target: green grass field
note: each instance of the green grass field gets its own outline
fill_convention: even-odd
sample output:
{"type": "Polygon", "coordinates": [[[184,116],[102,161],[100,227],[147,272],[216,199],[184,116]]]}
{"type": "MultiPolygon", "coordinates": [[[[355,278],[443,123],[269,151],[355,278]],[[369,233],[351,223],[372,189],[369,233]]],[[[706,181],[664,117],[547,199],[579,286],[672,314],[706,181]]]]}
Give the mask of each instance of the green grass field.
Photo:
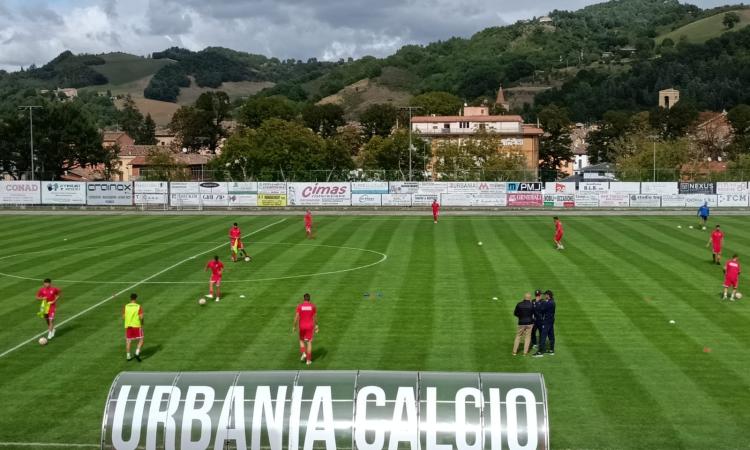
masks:
{"type": "MultiPolygon", "coordinates": [[[[721,269],[710,263],[706,232],[688,229],[691,217],[565,217],[566,250],[553,250],[551,217],[446,217],[435,226],[429,217],[317,216],[317,240],[305,241],[301,217],[130,216],[2,216],[0,284],[0,440],[7,449],[15,442],[98,444],[104,401],[111,383],[119,371],[302,369],[291,329],[294,308],[303,293],[310,292],[318,306],[321,330],[315,341],[313,369],[542,372],[548,388],[552,448],[712,449],[749,447],[750,402],[749,301],[720,302],[721,269]],[[557,298],[557,355],[535,358],[510,356],[515,326],[512,309],[524,292],[537,288],[554,290],[557,298]],[[201,307],[196,302],[208,289],[203,265],[216,252],[227,260],[226,232],[234,219],[242,225],[255,261],[227,265],[223,301],[201,307]],[[126,362],[120,311],[130,291],[138,292],[146,313],[144,362],[126,362]],[[44,276],[50,276],[65,293],[58,308],[58,335],[44,348],[31,339],[44,330],[33,295],[44,276]]],[[[728,251],[750,256],[750,233],[745,216],[712,218],[726,230],[728,251]]]]}
{"type": "Polygon", "coordinates": [[[736,31],[741,29],[750,24],[750,9],[739,9],[732,11],[739,15],[741,20],[734,28],[730,30],[725,27],[722,22],[726,13],[721,13],[692,22],[684,26],[656,38],[657,44],[661,44],[665,38],[670,38],[677,44],[683,36],[689,43],[703,43],[710,39],[718,37],[728,31],[736,31]]]}
{"type": "MultiPolygon", "coordinates": [[[[106,88],[112,88],[134,82],[153,75],[160,69],[165,66],[172,63],[172,60],[162,59],[156,59],[144,58],[134,55],[118,52],[105,54],[101,56],[105,61],[105,64],[97,66],[90,66],[95,70],[108,78],[109,84],[106,88]]],[[[101,90],[101,86],[96,88],[101,90]]]]}

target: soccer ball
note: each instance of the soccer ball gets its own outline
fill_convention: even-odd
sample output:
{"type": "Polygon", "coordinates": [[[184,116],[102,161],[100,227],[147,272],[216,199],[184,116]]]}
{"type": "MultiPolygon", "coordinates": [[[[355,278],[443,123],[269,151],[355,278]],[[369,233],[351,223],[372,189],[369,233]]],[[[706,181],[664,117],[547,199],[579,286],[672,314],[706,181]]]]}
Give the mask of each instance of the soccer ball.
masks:
{"type": "Polygon", "coordinates": [[[691,226],[689,226],[690,229],[694,229],[693,228],[692,224],[691,226]]]}
{"type": "Polygon", "coordinates": [[[741,299],[742,298],[742,294],[740,292],[736,292],[735,294],[735,298],[737,299],[741,299]]]}
{"type": "Polygon", "coordinates": [[[248,256],[247,256],[244,258],[245,262],[250,262],[251,260],[252,259],[248,256]]]}
{"type": "Polygon", "coordinates": [[[43,337],[41,337],[38,342],[42,346],[46,345],[48,342],[47,338],[43,337]]]}
{"type": "Polygon", "coordinates": [[[702,230],[706,230],[707,229],[704,225],[702,228],[702,230]]]}
{"type": "Polygon", "coordinates": [[[483,244],[480,240],[478,243],[479,246],[482,246],[483,244]]]}
{"type": "Polygon", "coordinates": [[[204,298],[200,298],[198,301],[199,305],[205,305],[206,303],[206,299],[204,298]]]}

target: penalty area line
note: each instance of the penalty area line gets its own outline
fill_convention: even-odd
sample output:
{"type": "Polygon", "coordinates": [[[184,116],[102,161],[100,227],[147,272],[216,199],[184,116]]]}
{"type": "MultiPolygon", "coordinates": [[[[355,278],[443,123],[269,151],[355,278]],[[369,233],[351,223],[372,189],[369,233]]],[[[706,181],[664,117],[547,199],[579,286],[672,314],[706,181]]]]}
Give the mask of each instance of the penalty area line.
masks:
{"type": "MultiPolygon", "coordinates": [[[[194,255],[186,258],[144,279],[134,283],[110,296],[62,321],[56,325],[56,328],[62,326],[110,301],[118,296],[123,294],[181,265],[207,253],[212,252],[226,245],[226,243],[222,243],[218,245],[194,255]]],[[[37,334],[0,354],[0,359],[29,343],[46,334],[47,330],[37,334]]],[[[286,218],[267,225],[247,234],[246,236],[254,235],[271,227],[279,224],[287,220],[286,218]]]]}

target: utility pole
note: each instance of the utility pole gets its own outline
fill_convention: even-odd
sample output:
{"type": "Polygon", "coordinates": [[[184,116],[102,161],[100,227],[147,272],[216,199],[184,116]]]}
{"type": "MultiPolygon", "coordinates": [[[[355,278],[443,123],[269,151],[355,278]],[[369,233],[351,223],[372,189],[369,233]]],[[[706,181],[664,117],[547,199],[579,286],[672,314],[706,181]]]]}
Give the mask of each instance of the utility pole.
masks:
{"type": "Polygon", "coordinates": [[[43,106],[31,105],[17,107],[20,110],[28,110],[29,114],[30,128],[30,153],[31,175],[31,181],[34,181],[35,172],[34,161],[34,154],[33,131],[33,110],[39,108],[43,106]]]}
{"type": "Polygon", "coordinates": [[[412,141],[412,115],[413,111],[419,110],[423,109],[421,107],[413,106],[408,106],[406,107],[400,107],[399,110],[407,110],[409,114],[409,172],[408,181],[412,181],[412,152],[413,148],[412,141]]]}

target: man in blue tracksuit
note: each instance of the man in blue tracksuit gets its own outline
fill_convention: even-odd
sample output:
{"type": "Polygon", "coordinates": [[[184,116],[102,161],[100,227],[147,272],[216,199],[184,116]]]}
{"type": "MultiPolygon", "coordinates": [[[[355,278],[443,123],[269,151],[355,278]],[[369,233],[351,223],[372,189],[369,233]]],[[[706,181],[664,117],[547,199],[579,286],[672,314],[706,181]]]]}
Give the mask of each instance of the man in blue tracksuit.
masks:
{"type": "Polygon", "coordinates": [[[541,310],[541,314],[542,324],[540,328],[540,341],[537,353],[533,356],[540,357],[546,353],[550,355],[554,355],[554,348],[555,340],[554,327],[556,307],[553,291],[547,290],[545,294],[546,299],[538,305],[536,311],[541,310]],[[549,350],[545,351],[546,343],[549,339],[549,350]]]}
{"type": "Polygon", "coordinates": [[[542,290],[536,290],[534,298],[532,300],[532,304],[534,307],[535,313],[534,327],[533,325],[531,336],[531,344],[533,347],[537,347],[539,343],[540,328],[542,323],[541,319],[538,318],[538,314],[536,311],[536,307],[543,302],[542,297],[542,290]]]}
{"type": "Polygon", "coordinates": [[[706,227],[706,224],[710,213],[708,204],[709,203],[705,202],[704,203],[698,210],[698,214],[697,214],[700,218],[701,221],[699,226],[701,226],[705,231],[706,227]]]}

